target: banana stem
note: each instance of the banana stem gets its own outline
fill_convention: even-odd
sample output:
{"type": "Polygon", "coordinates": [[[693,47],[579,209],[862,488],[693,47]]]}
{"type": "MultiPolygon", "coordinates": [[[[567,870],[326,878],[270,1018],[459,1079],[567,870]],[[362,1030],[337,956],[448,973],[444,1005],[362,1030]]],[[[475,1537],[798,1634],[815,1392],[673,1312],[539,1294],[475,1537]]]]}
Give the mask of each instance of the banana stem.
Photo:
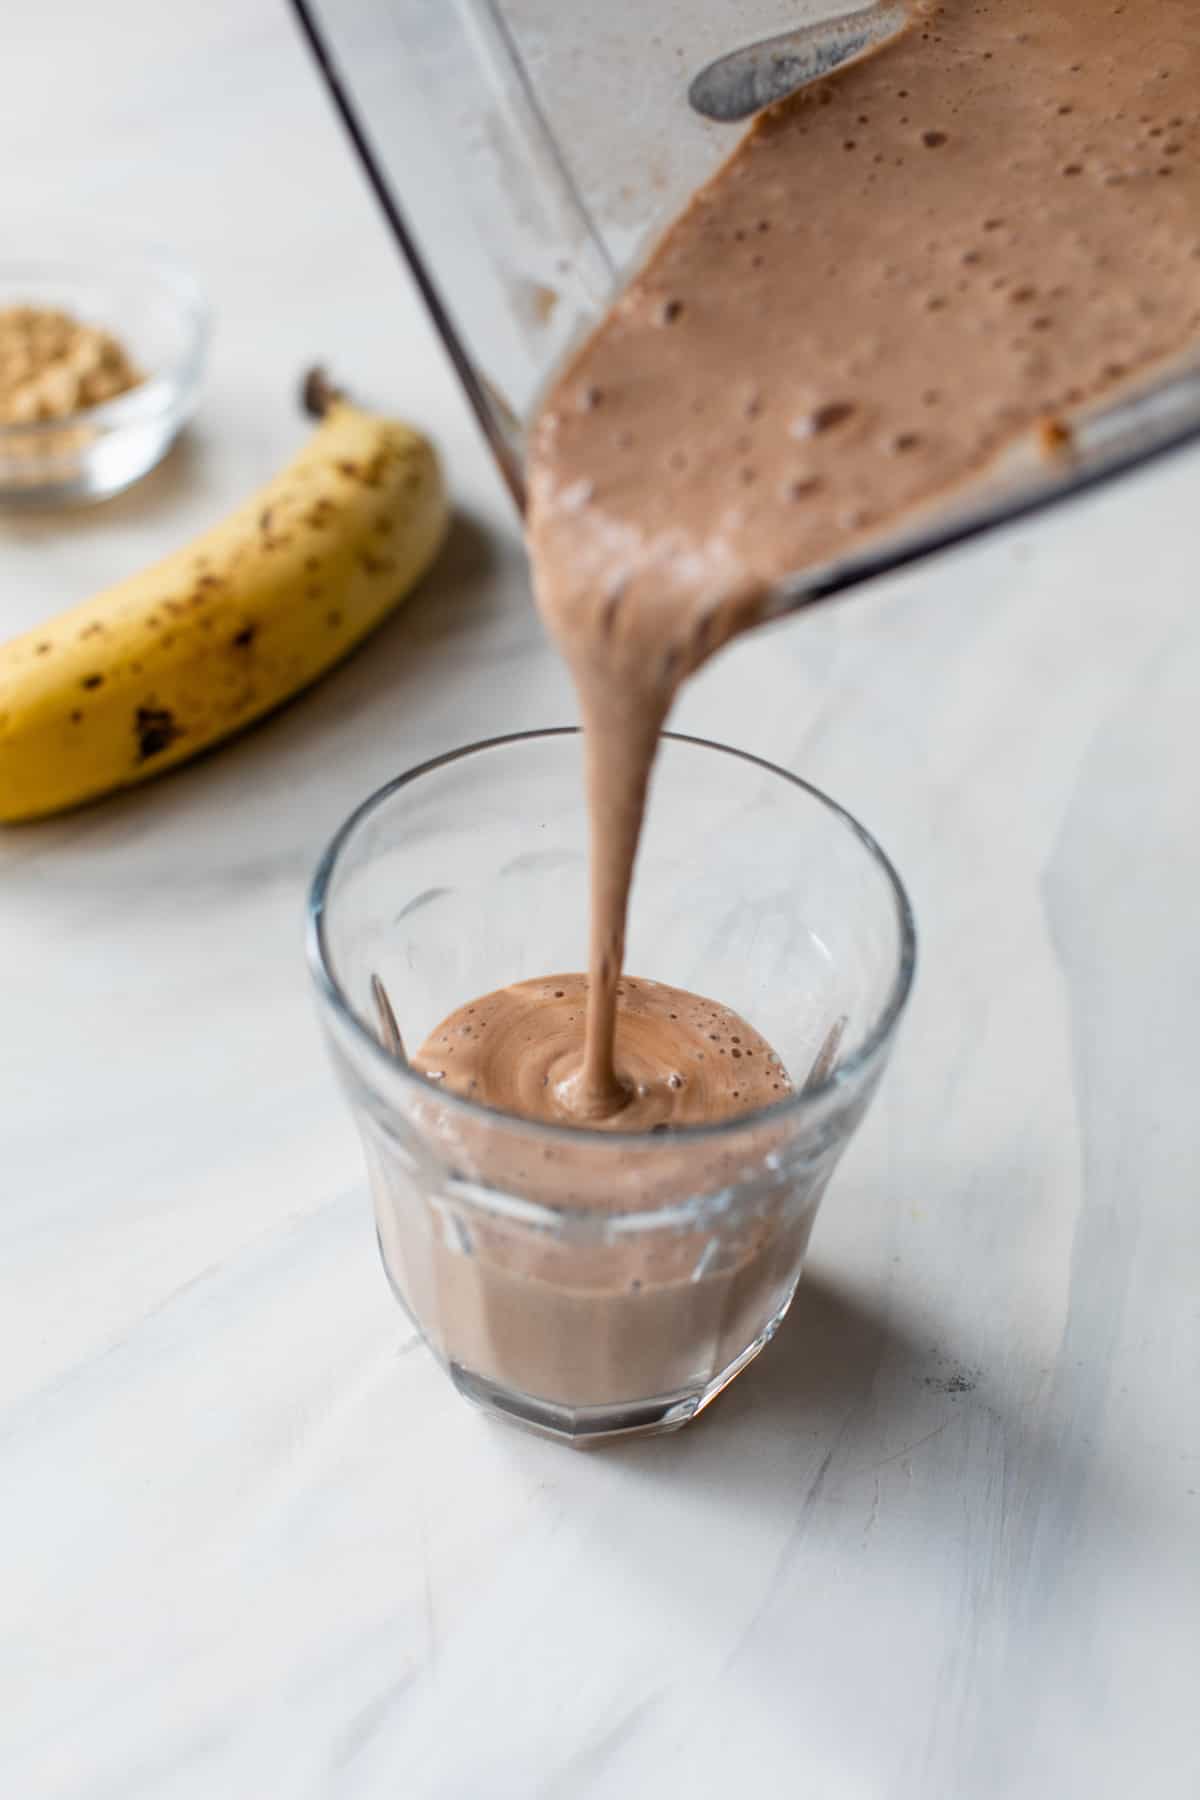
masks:
{"type": "Polygon", "coordinates": [[[312,418],[322,419],[335,403],[345,398],[344,392],[333,383],[322,366],[314,365],[304,376],[301,389],[301,401],[304,409],[312,418]]]}

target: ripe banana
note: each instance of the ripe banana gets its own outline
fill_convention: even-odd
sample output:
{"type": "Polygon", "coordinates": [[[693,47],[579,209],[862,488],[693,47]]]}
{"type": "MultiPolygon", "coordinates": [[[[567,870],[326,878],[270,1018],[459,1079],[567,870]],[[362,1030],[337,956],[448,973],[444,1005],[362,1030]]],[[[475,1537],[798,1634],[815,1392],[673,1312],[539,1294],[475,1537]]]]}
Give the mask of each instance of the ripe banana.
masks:
{"type": "Polygon", "coordinates": [[[346,653],[402,598],[431,561],[444,535],[449,511],[439,465],[430,444],[401,423],[373,416],[325,390],[325,415],[302,451],[254,499],[189,547],[0,648],[0,820],[10,822],[55,812],[120,786],[141,781],[207,748],[296,693],[346,653]]]}

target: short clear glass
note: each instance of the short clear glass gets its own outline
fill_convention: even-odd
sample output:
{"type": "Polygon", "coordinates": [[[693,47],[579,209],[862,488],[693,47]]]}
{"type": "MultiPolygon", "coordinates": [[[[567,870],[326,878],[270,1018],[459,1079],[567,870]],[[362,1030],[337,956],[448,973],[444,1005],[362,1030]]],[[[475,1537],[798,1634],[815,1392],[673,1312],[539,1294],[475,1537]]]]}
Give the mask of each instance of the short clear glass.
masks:
{"type": "Polygon", "coordinates": [[[458,1005],[505,983],[584,968],[587,920],[587,823],[579,733],[568,728],[495,739],[434,760],[383,787],[346,822],[322,860],[310,895],[309,954],[324,1032],[364,1143],[383,1262],[397,1297],[461,1392],[492,1413],[577,1444],[676,1428],[700,1412],[767,1343],[791,1303],[821,1196],[882,1075],[913,978],[916,942],[909,900],[882,849],[846,812],[803,781],[752,756],[698,740],[669,734],[661,744],[635,882],[626,969],[731,1005],[773,1045],[796,1085],[776,1106],[718,1125],[638,1135],[523,1121],[440,1090],[384,1048],[371,982],[381,978],[410,1049],[458,1005]]]}

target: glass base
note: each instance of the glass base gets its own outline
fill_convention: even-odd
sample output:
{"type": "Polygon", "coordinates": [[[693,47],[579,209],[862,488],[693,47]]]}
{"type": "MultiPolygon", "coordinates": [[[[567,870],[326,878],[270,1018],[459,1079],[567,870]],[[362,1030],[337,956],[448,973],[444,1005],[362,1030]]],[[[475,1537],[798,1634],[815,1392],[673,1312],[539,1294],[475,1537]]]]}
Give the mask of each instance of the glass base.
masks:
{"type": "Polygon", "coordinates": [[[708,1407],[766,1347],[784,1318],[796,1293],[799,1277],[760,1335],[705,1387],[646,1399],[595,1406],[572,1407],[507,1389],[451,1360],[447,1368],[458,1392],[490,1415],[548,1438],[583,1449],[630,1438],[664,1434],[678,1430],[708,1407]]]}

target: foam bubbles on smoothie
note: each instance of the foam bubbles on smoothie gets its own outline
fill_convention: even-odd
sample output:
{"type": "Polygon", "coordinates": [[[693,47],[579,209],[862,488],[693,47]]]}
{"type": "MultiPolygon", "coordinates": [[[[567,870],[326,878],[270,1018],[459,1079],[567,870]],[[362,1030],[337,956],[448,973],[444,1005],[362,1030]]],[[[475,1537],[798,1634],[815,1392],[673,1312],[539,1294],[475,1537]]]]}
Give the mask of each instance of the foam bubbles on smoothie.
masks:
{"type": "MultiPolygon", "coordinates": [[[[724,1006],[660,983],[624,976],[617,989],[617,1071],[628,1100],[613,1117],[587,1121],[624,1130],[654,1130],[727,1118],[774,1103],[782,1067],[775,1053],[746,1020],[724,1006]]],[[[512,984],[452,1014],[435,1029],[413,1059],[414,1067],[452,1092],[476,1098],[488,1106],[520,1116],[563,1122],[576,1117],[586,1015],[587,976],[571,974],[512,984]],[[449,1042],[459,1052],[452,1064],[444,1046],[449,1042]]]]}

